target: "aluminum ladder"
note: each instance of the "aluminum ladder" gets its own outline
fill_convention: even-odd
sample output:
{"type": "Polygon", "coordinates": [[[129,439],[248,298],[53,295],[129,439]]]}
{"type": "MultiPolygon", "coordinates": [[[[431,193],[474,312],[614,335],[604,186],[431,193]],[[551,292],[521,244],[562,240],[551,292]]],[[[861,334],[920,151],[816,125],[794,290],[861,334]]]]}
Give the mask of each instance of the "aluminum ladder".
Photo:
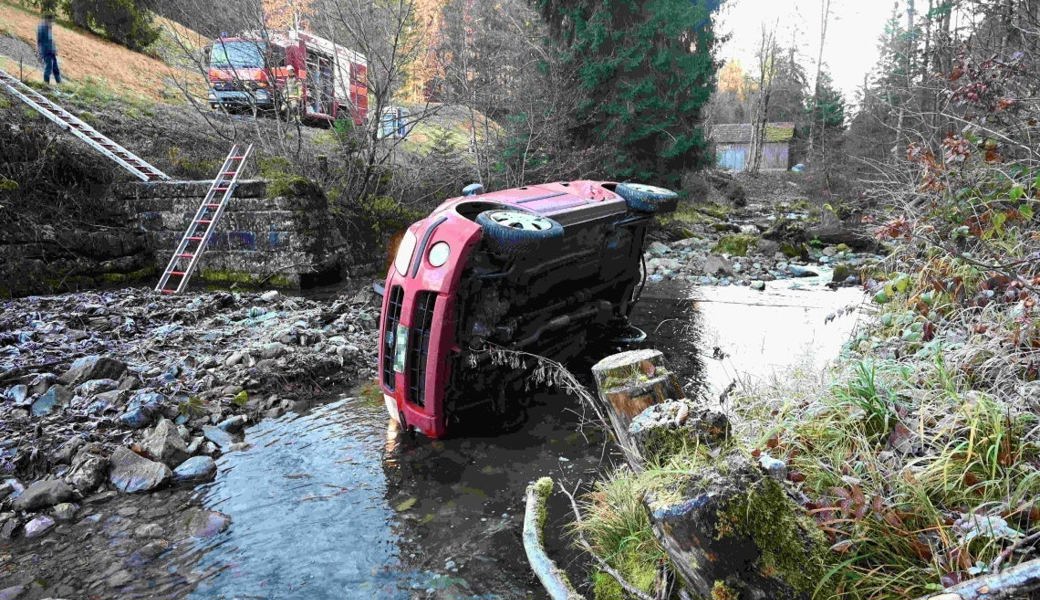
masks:
{"type": "Polygon", "coordinates": [[[166,174],[101,133],[74,115],[15,77],[0,69],[0,84],[11,94],[63,129],[68,131],[108,158],[112,160],[143,181],[163,181],[171,179],[166,174]]]}
{"type": "Polygon", "coordinates": [[[176,294],[185,290],[189,280],[197,266],[201,255],[210,241],[217,224],[224,212],[228,202],[233,195],[243,166],[253,149],[253,145],[247,146],[243,152],[237,143],[232,148],[189,225],[154,291],[166,294],[176,294]],[[216,201],[218,193],[221,200],[216,201]]]}

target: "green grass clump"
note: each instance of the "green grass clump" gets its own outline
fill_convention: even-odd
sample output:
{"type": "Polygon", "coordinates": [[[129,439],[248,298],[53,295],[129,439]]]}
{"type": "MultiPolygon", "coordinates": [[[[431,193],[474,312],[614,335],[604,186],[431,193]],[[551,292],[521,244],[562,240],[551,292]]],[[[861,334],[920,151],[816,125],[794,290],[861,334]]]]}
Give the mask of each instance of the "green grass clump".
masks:
{"type": "MultiPolygon", "coordinates": [[[[581,503],[584,517],[576,527],[590,543],[597,554],[634,586],[648,593],[653,593],[659,567],[667,561],[667,556],[654,535],[647,511],[642,502],[645,483],[628,470],[619,470],[597,484],[581,503]]],[[[613,578],[604,573],[594,573],[593,584],[596,600],[621,600],[627,597],[613,578]]]]}

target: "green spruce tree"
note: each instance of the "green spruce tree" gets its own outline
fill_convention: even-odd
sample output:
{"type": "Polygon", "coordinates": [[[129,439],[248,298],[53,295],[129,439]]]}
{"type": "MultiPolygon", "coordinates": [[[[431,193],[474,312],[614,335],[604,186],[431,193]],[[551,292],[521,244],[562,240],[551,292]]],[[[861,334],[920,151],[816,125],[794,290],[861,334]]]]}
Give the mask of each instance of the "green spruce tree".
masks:
{"type": "Polygon", "coordinates": [[[708,164],[707,143],[701,124],[701,107],[707,103],[714,87],[714,75],[718,65],[713,55],[715,41],[712,18],[720,0],[533,0],[550,27],[551,36],[578,76],[578,124],[573,133],[576,143],[585,147],[602,146],[608,155],[602,176],[623,180],[631,179],[678,186],[684,172],[708,164]]]}

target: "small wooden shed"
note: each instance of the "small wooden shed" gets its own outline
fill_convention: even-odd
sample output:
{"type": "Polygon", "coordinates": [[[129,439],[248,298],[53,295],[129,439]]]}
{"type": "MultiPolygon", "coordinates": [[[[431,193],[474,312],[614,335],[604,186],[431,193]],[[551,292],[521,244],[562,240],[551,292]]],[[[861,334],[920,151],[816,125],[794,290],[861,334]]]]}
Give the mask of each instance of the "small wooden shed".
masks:
{"type": "MultiPolygon", "coordinates": [[[[752,124],[720,124],[711,128],[710,139],[715,145],[716,167],[736,172],[746,171],[751,158],[752,124]]],[[[794,135],[795,123],[767,123],[762,156],[761,170],[787,170],[790,166],[790,145],[794,135]]]]}

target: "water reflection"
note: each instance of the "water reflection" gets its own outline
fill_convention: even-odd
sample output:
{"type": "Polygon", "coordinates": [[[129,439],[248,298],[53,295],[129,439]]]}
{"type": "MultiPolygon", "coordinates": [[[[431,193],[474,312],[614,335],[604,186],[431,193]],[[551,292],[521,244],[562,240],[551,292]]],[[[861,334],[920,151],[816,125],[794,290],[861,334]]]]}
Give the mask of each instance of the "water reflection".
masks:
{"type": "Polygon", "coordinates": [[[232,527],[210,542],[200,567],[222,569],[218,575],[199,586],[194,598],[304,598],[311,600],[353,598],[408,598],[405,588],[415,585],[413,573],[402,572],[399,562],[400,540],[392,527],[395,511],[386,503],[386,482],[381,464],[386,432],[386,418],[381,406],[370,406],[356,400],[347,399],[320,407],[303,417],[292,415],[262,423],[247,430],[246,441],[254,446],[248,451],[232,453],[221,458],[219,478],[204,490],[203,503],[209,508],[232,516],[232,527]]]}

